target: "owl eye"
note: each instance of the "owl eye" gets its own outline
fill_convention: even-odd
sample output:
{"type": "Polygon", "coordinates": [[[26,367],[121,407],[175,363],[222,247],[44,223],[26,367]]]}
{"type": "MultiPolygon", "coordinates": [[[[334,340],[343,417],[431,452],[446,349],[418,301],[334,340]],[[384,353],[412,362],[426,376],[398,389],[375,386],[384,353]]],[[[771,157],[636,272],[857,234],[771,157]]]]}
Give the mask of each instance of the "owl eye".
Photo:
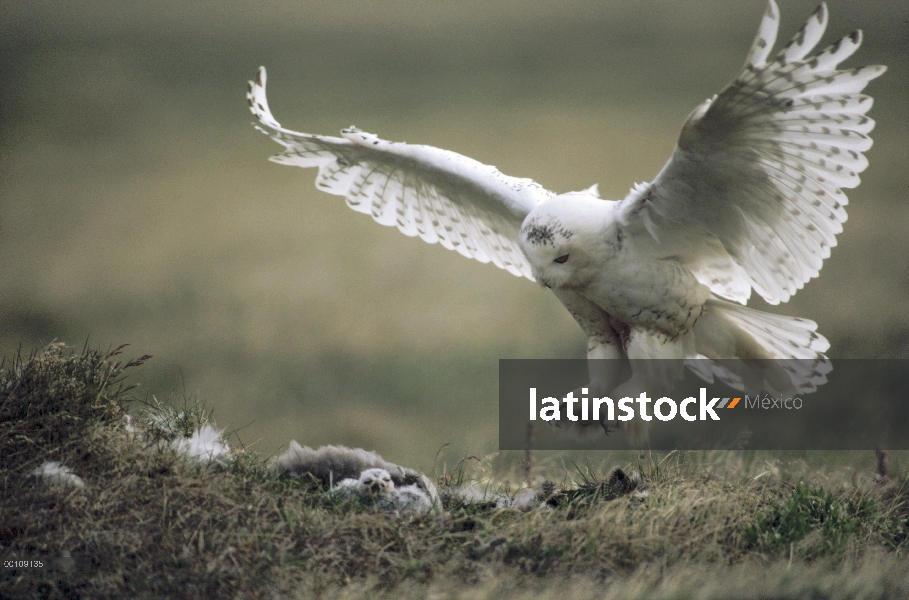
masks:
{"type": "Polygon", "coordinates": [[[560,256],[555,259],[554,260],[555,263],[562,264],[566,262],[569,258],[569,254],[565,254],[560,256]]]}

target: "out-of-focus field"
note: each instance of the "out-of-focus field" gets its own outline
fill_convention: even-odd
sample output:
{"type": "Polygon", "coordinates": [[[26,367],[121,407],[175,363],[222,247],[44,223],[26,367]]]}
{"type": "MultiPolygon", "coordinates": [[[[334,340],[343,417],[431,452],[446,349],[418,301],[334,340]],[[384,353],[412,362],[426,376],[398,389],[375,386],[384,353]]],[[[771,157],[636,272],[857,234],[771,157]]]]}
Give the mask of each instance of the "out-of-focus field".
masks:
{"type": "MultiPolygon", "coordinates": [[[[3,2],[0,23],[0,170],[0,346],[5,355],[54,340],[108,347],[130,342],[132,353],[155,355],[138,375],[150,395],[196,395],[215,410],[216,419],[265,456],[294,438],[306,445],[343,444],[373,448],[390,460],[426,469],[444,443],[446,461],[495,449],[497,429],[497,358],[582,356],[584,338],[557,300],[534,284],[375,224],[313,187],[314,173],[266,162],[280,147],[253,130],[245,101],[245,84],[261,63],[269,68],[269,98],[276,117],[289,128],[330,135],[351,124],[384,137],[452,149],[560,192],[599,184],[604,198],[621,198],[633,182],[652,179],[668,156],[685,115],[737,75],[765,7],[761,0],[745,2],[438,2],[220,3],[3,2]]],[[[904,2],[832,2],[826,43],[862,27],[866,44],[847,65],[886,63],[891,71],[869,86],[877,128],[862,185],[850,193],[850,219],[819,279],[809,283],[781,312],[815,319],[832,343],[832,357],[909,356],[909,6],[904,2]]],[[[788,39],[815,7],[812,2],[784,2],[781,41],[788,39]]]]}

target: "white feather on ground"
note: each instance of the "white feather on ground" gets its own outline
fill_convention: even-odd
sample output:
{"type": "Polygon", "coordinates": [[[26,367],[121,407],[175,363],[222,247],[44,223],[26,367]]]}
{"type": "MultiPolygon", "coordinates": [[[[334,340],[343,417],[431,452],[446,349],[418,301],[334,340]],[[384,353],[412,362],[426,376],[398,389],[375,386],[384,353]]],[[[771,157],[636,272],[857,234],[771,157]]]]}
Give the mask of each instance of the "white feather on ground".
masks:
{"type": "Polygon", "coordinates": [[[80,477],[74,474],[70,468],[55,461],[49,461],[30,472],[28,476],[39,480],[46,484],[54,486],[59,486],[84,487],[85,483],[80,477]]]}
{"type": "Polygon", "coordinates": [[[186,418],[186,412],[173,413],[163,410],[149,413],[136,423],[129,414],[123,417],[123,426],[126,433],[131,439],[135,439],[147,444],[156,444],[160,448],[169,448],[186,458],[211,466],[226,467],[232,458],[231,448],[223,441],[223,430],[218,430],[211,424],[200,425],[188,437],[184,433],[184,427],[182,423],[186,418]]]}
{"type": "Polygon", "coordinates": [[[191,437],[180,436],[169,442],[172,449],[186,457],[210,466],[226,466],[231,458],[231,451],[229,447],[222,439],[222,432],[207,424],[194,431],[191,437]]]}

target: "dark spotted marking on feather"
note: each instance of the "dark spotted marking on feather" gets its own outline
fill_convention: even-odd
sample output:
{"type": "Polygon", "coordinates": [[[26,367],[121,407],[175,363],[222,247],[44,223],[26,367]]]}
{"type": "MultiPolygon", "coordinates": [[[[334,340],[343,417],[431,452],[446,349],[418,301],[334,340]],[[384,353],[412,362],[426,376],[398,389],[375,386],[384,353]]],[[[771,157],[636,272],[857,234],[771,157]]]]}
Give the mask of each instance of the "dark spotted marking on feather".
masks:
{"type": "Polygon", "coordinates": [[[524,226],[521,231],[522,236],[530,243],[534,245],[554,245],[555,237],[556,234],[560,235],[567,240],[573,237],[574,233],[564,228],[558,220],[551,219],[545,224],[540,224],[536,221],[531,222],[524,226]]]}
{"type": "MultiPolygon", "coordinates": [[[[815,18],[819,22],[817,23],[822,23],[826,12],[824,3],[823,3],[818,6],[814,12],[811,17],[815,18]]],[[[808,24],[807,22],[802,28],[801,34],[804,35],[805,30],[808,24]]]]}
{"type": "Polygon", "coordinates": [[[607,239],[606,241],[607,245],[611,247],[616,252],[622,251],[624,237],[624,233],[621,227],[617,225],[614,239],[607,239]]]}
{"type": "Polygon", "coordinates": [[[530,243],[534,245],[554,245],[554,234],[548,225],[538,225],[534,223],[531,223],[523,229],[522,234],[527,240],[530,243]]]}

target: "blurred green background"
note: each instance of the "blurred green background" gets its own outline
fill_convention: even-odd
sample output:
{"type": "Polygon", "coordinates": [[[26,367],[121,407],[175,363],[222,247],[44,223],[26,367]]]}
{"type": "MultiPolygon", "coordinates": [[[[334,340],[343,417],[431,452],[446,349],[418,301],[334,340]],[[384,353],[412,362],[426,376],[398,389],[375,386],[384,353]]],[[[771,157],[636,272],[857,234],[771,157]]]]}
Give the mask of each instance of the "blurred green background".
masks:
{"type": "MultiPolygon", "coordinates": [[[[245,99],[246,82],[261,64],[269,68],[269,99],[276,118],[289,128],[328,135],[352,124],[385,138],[449,148],[562,193],[599,183],[604,198],[621,198],[633,182],[650,180],[669,156],[681,123],[692,108],[736,77],[765,7],[761,0],[733,2],[583,1],[540,2],[387,0],[379,2],[131,1],[1,2],[2,98],[0,104],[0,346],[4,356],[54,340],[107,347],[129,342],[128,356],[150,353],[155,358],[135,374],[146,394],[197,397],[215,409],[216,420],[265,457],[295,438],[305,445],[344,444],[372,448],[391,460],[426,469],[442,446],[444,460],[495,450],[497,430],[497,358],[583,357],[584,337],[556,299],[534,284],[375,224],[312,186],[315,172],[278,166],[265,160],[280,147],[252,129],[245,99]]],[[[859,27],[865,31],[865,46],[846,65],[886,63],[891,71],[870,85],[877,127],[862,186],[850,193],[849,221],[821,275],[778,311],[815,319],[832,343],[831,356],[909,357],[909,3],[833,0],[825,45],[859,27]]],[[[788,39],[815,8],[813,1],[783,1],[781,41],[788,39]]]]}

